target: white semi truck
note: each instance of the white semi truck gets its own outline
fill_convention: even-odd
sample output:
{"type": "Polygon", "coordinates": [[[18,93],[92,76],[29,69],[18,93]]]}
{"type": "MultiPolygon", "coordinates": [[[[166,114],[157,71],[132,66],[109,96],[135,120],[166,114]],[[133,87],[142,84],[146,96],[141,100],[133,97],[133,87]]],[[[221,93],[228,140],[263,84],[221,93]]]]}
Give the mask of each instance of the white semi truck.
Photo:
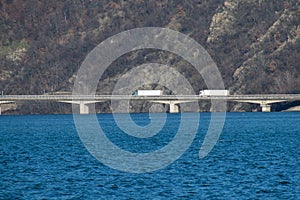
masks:
{"type": "Polygon", "coordinates": [[[230,90],[202,90],[199,92],[199,96],[228,96],[230,94],[229,91],[230,90]]]}
{"type": "Polygon", "coordinates": [[[136,90],[131,94],[134,96],[158,96],[162,95],[162,91],[160,90],[136,90]]]}

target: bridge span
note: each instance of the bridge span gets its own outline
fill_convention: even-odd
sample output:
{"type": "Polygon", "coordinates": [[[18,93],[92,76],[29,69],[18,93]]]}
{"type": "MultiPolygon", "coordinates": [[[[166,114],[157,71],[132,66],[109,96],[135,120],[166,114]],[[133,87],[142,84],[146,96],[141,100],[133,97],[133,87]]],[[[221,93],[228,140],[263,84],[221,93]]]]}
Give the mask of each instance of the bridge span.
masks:
{"type": "Polygon", "coordinates": [[[121,95],[51,95],[46,94],[42,95],[0,95],[0,115],[1,113],[1,104],[19,101],[54,101],[74,104],[78,104],[79,108],[80,114],[89,114],[89,109],[88,105],[93,104],[99,102],[103,102],[112,100],[116,101],[125,100],[129,100],[133,101],[138,100],[150,101],[150,102],[166,104],[170,105],[170,112],[173,113],[179,112],[178,104],[191,102],[216,100],[229,101],[249,103],[259,104],[262,108],[262,112],[271,112],[271,104],[280,102],[284,102],[295,101],[300,100],[300,94],[259,94],[243,95],[211,96],[187,95],[171,95],[149,96],[143,96],[121,95]]]}

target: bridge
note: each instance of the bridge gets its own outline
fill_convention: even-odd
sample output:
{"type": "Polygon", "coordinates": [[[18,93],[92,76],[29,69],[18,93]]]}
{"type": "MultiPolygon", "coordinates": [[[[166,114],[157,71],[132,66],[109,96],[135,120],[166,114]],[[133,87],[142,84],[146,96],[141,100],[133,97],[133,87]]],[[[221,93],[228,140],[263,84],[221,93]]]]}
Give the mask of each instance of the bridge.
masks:
{"type": "Polygon", "coordinates": [[[91,104],[113,100],[115,101],[126,100],[134,101],[139,100],[150,101],[148,102],[167,104],[170,106],[170,113],[175,113],[179,112],[178,104],[185,103],[201,101],[219,100],[228,101],[259,104],[262,108],[262,112],[271,112],[271,104],[282,102],[290,102],[300,100],[300,94],[266,94],[244,95],[211,96],[187,95],[171,95],[149,96],[143,96],[121,95],[51,95],[46,94],[42,95],[0,95],[0,115],[1,113],[1,104],[16,102],[21,101],[53,101],[66,103],[75,104],[79,105],[79,114],[89,114],[89,104],[91,104]]]}

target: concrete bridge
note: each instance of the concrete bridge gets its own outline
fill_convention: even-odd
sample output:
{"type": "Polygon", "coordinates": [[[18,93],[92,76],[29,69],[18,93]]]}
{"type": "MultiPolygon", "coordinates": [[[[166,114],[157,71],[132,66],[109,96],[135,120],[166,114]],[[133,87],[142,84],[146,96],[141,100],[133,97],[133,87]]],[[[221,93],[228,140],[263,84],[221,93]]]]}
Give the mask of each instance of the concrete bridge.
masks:
{"type": "Polygon", "coordinates": [[[175,113],[179,112],[178,104],[192,102],[200,101],[221,100],[239,102],[259,104],[262,108],[262,112],[271,112],[271,104],[282,102],[289,102],[293,101],[300,100],[300,94],[267,94],[245,95],[212,96],[186,95],[172,95],[150,96],[143,96],[121,95],[49,95],[45,94],[43,95],[0,95],[0,115],[1,113],[1,104],[19,101],[54,101],[80,105],[79,107],[80,114],[89,114],[89,109],[88,105],[91,104],[113,100],[141,100],[148,101],[156,103],[168,104],[170,107],[170,113],[175,113]]]}

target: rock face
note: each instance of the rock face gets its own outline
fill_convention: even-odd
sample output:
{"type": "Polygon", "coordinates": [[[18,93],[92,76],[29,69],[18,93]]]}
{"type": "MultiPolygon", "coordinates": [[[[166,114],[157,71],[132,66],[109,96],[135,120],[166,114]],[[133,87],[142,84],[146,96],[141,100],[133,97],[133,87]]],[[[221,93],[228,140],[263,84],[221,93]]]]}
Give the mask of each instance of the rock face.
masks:
{"type": "MultiPolygon", "coordinates": [[[[138,27],[166,27],[183,33],[194,39],[206,49],[216,63],[222,75],[226,88],[234,94],[269,93],[300,93],[300,68],[299,64],[300,34],[300,8],[298,0],[281,1],[275,0],[254,0],[178,1],[157,0],[141,1],[132,0],[100,1],[67,1],[10,0],[0,2],[0,90],[7,94],[40,94],[44,92],[72,91],[73,85],[77,71],[88,53],[102,41],[111,36],[126,30],[138,27]]],[[[148,50],[130,52],[113,62],[100,80],[97,92],[103,94],[111,94],[120,78],[125,77],[130,70],[145,63],[160,63],[170,67],[185,77],[195,92],[206,88],[205,82],[193,67],[182,58],[169,52],[148,50]]],[[[36,113],[41,112],[70,112],[69,105],[46,103],[39,105],[41,109],[35,109],[36,105],[32,106],[24,104],[26,110],[19,106],[18,112],[36,113]]],[[[172,75],[162,70],[153,70],[148,69],[144,72],[149,76],[143,80],[150,80],[154,81],[152,73],[161,73],[161,80],[173,80],[172,75]]],[[[228,106],[230,110],[252,110],[257,108],[238,104],[228,106]]],[[[145,84],[135,88],[160,88],[161,81],[156,84],[145,84]]],[[[98,106],[99,111],[110,112],[110,104],[106,103],[98,106]]],[[[144,106],[141,102],[141,107],[137,110],[132,106],[133,111],[146,111],[150,105],[144,106]]],[[[209,110],[209,103],[202,103],[199,110],[209,110]]],[[[162,88],[167,92],[176,93],[172,89],[162,88]]],[[[181,93],[187,92],[183,88],[181,93]]]]}
{"type": "Polygon", "coordinates": [[[251,80],[254,75],[260,73],[259,79],[255,82],[264,86],[261,90],[265,89],[270,92],[276,91],[281,92],[292,92],[296,86],[296,84],[299,85],[299,66],[294,62],[291,63],[287,52],[293,52],[295,56],[300,55],[297,52],[300,46],[300,38],[299,14],[299,10],[285,9],[275,22],[253,43],[250,45],[249,52],[246,59],[243,62],[235,71],[233,76],[237,84],[241,88],[237,92],[244,92],[242,88],[246,86],[247,81],[251,80]],[[295,85],[288,84],[291,80],[295,81],[295,85]],[[269,81],[267,76],[272,77],[269,81]],[[263,83],[267,80],[270,83],[263,83]],[[266,46],[270,48],[266,49],[266,46]]]}
{"type": "Polygon", "coordinates": [[[222,36],[235,34],[235,30],[234,25],[236,24],[237,20],[236,15],[235,17],[234,13],[238,8],[238,1],[233,0],[229,1],[229,0],[224,2],[224,5],[219,8],[217,12],[212,18],[211,24],[209,29],[210,33],[210,34],[207,39],[207,42],[213,42],[222,38],[222,36]]]}

